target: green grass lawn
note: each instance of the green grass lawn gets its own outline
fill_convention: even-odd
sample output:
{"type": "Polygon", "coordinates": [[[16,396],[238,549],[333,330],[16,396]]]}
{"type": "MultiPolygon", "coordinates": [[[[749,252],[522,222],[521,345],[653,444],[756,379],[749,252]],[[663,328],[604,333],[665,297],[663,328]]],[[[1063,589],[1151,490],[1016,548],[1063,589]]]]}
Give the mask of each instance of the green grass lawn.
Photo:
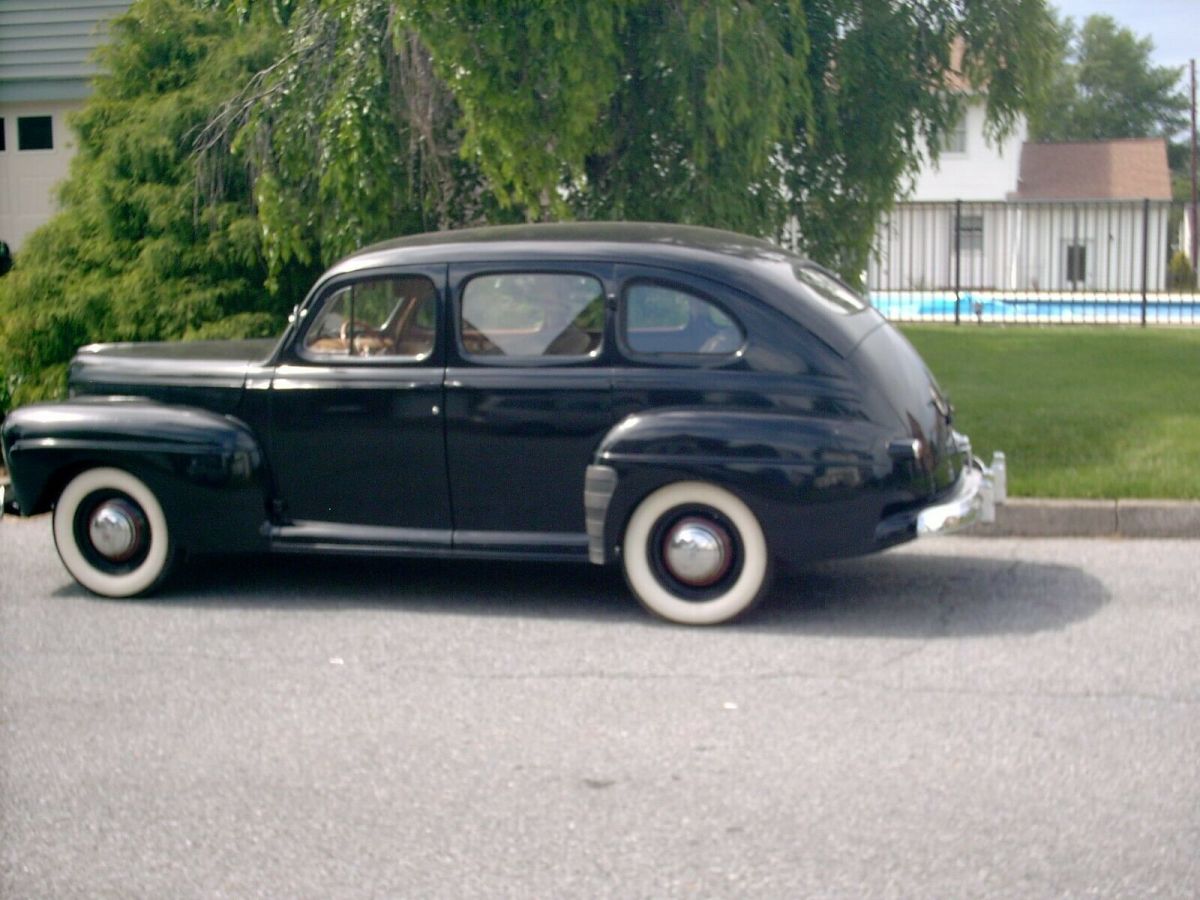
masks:
{"type": "Polygon", "coordinates": [[[1010,493],[1019,496],[1091,498],[1161,498],[1200,499],[1200,329],[984,327],[911,325],[901,328],[929,365],[958,410],[957,427],[971,437],[976,453],[990,462],[992,450],[1002,449],[1007,455],[1010,493]]]}

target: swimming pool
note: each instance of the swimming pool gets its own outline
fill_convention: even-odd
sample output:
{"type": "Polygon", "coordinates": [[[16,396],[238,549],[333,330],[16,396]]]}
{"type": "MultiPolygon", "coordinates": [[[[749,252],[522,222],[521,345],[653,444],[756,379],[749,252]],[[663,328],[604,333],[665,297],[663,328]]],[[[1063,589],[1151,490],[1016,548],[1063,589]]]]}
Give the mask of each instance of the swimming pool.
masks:
{"type": "MultiPolygon", "coordinates": [[[[1048,292],[1018,292],[962,291],[957,302],[959,319],[967,321],[1060,324],[1138,324],[1142,323],[1143,305],[1141,294],[1071,294],[1048,292]]],[[[870,303],[888,318],[897,321],[955,321],[956,299],[952,292],[874,291],[869,294],[870,303]]],[[[1147,324],[1200,325],[1200,294],[1153,294],[1146,297],[1145,320],[1147,324]]]]}

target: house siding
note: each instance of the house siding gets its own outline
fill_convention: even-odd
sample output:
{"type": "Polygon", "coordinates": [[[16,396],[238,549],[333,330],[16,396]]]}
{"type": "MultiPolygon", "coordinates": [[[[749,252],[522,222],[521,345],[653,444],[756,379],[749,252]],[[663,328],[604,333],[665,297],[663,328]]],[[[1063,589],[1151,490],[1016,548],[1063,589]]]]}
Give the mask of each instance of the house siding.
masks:
{"type": "Polygon", "coordinates": [[[872,291],[934,291],[975,290],[1021,292],[1117,292],[1162,291],[1167,287],[1171,201],[1100,201],[1025,202],[901,203],[879,227],[867,272],[867,283],[872,291]],[[961,223],[981,226],[982,234],[977,237],[966,229],[955,246],[956,215],[961,223]],[[1073,272],[1069,257],[1077,255],[1073,272]]]}
{"type": "Polygon", "coordinates": [[[969,99],[966,105],[966,148],[962,153],[941,152],[937,163],[927,163],[914,181],[913,189],[904,199],[912,201],[989,200],[1005,200],[1015,188],[1018,179],[1022,145],[1026,138],[1026,127],[1023,118],[1015,127],[1012,133],[999,144],[988,141],[985,136],[985,110],[982,98],[969,99]]]}
{"type": "Polygon", "coordinates": [[[0,103],[60,99],[83,99],[88,93],[88,81],[97,71],[90,57],[104,39],[104,22],[128,9],[129,0],[63,0],[52,5],[40,0],[0,0],[0,103]]]}
{"type": "Polygon", "coordinates": [[[0,117],[3,121],[4,141],[0,156],[0,239],[17,252],[28,234],[56,212],[55,185],[66,175],[76,146],[66,118],[90,94],[90,81],[97,70],[92,58],[97,47],[106,39],[106,22],[129,9],[130,0],[0,0],[0,117]],[[52,149],[21,150],[18,140],[18,121],[24,117],[50,117],[53,140],[52,149]]]}

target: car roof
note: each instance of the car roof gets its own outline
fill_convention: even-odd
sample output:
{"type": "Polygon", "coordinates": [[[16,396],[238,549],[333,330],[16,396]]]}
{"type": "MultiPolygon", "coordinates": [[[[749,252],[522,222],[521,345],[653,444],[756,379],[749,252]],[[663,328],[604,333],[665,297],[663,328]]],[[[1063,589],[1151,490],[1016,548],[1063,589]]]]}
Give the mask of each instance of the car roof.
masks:
{"type": "Polygon", "coordinates": [[[664,257],[710,256],[715,255],[746,260],[800,258],[764,240],[724,230],[696,226],[640,222],[569,222],[481,227],[413,235],[382,242],[366,247],[342,260],[335,267],[359,268],[357,264],[377,265],[389,262],[414,262],[421,259],[444,261],[514,258],[523,258],[540,255],[617,259],[631,262],[660,260],[664,257]]]}
{"type": "Polygon", "coordinates": [[[804,325],[840,353],[846,354],[878,323],[876,315],[847,317],[834,315],[812,302],[797,305],[794,278],[779,275],[797,265],[812,265],[807,260],[765,240],[725,230],[697,226],[640,222],[574,222],[482,227],[407,236],[371,245],[339,261],[326,273],[327,277],[374,268],[405,265],[570,260],[587,260],[673,268],[717,281],[759,297],[804,325]]]}

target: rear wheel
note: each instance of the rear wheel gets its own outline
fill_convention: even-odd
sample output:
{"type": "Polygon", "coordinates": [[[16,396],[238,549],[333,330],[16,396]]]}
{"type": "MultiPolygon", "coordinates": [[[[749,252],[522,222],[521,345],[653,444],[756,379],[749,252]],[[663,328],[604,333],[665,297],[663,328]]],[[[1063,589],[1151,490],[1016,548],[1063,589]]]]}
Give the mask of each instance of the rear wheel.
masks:
{"type": "Polygon", "coordinates": [[[743,501],[725,489],[703,482],[678,482],[661,488],[642,500],[628,523],[623,541],[622,556],[626,580],[643,606],[664,619],[683,624],[716,624],[732,620],[752,607],[766,590],[769,572],[769,557],[766,541],[756,516],[743,501]]]}
{"type": "Polygon", "coordinates": [[[158,585],[169,573],[174,554],[168,526],[160,502],[143,481],[123,470],[105,467],[86,470],[69,482],[56,503],[53,518],[53,533],[60,558],[71,575],[84,587],[97,594],[110,597],[131,597],[146,593],[158,585]]]}

